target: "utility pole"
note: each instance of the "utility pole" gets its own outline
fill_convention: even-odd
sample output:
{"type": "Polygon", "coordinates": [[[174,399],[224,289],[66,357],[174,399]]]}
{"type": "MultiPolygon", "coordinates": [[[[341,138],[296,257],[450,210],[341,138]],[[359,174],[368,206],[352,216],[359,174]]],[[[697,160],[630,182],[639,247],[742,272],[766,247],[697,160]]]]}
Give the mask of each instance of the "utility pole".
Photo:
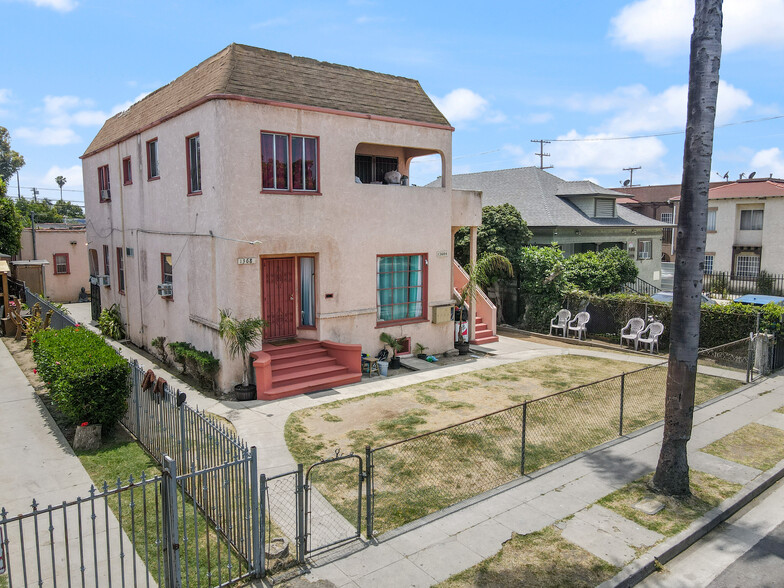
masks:
{"type": "Polygon", "coordinates": [[[34,202],[37,202],[37,195],[39,194],[39,190],[36,188],[34,187],[30,189],[33,195],[33,198],[34,202]]]}
{"type": "Polygon", "coordinates": [[[17,168],[16,173],[17,179],[17,183],[18,199],[21,198],[21,189],[20,187],[19,172],[17,168]]]}
{"type": "Polygon", "coordinates": [[[531,140],[532,143],[540,143],[540,152],[535,154],[540,157],[540,169],[549,169],[554,167],[552,165],[546,166],[543,165],[543,158],[551,155],[548,153],[544,153],[543,144],[548,144],[552,141],[543,140],[541,139],[539,140],[531,140]]]}
{"type": "Polygon", "coordinates": [[[624,171],[629,171],[630,175],[629,184],[627,185],[626,186],[624,182],[624,187],[636,187],[633,183],[633,171],[636,170],[641,169],[641,165],[637,167],[623,168],[624,171]]]}
{"type": "Polygon", "coordinates": [[[33,260],[37,259],[36,239],[35,216],[34,210],[30,212],[31,222],[32,241],[33,253],[33,260]]]}

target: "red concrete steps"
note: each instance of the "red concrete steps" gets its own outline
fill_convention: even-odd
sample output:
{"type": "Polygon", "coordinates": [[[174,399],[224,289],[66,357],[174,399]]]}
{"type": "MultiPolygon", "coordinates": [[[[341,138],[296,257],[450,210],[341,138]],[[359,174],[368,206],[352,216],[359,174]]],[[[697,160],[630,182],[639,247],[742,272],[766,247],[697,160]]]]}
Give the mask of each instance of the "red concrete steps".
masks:
{"type": "Polygon", "coordinates": [[[471,343],[478,345],[488,344],[491,343],[499,341],[498,335],[494,335],[492,330],[483,320],[479,315],[477,315],[475,325],[475,335],[471,343]]]}
{"type": "Polygon", "coordinates": [[[257,399],[270,400],[326,389],[361,381],[360,360],[361,346],[334,343],[329,341],[297,341],[292,343],[280,345],[265,344],[261,352],[253,352],[257,389],[257,399]]]}

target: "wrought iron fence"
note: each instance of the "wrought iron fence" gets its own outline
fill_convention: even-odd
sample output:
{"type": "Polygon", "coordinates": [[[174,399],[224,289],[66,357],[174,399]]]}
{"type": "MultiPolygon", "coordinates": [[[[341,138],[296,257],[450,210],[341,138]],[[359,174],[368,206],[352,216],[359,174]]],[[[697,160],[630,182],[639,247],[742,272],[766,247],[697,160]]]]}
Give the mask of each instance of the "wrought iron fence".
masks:
{"type": "Polygon", "coordinates": [[[734,274],[727,272],[715,272],[703,275],[703,291],[710,296],[719,297],[748,294],[758,294],[784,296],[784,274],[770,274],[762,270],[758,275],[751,276],[734,274]]]}
{"type": "Polygon", "coordinates": [[[25,287],[25,302],[30,307],[37,303],[40,304],[43,315],[50,310],[53,313],[50,321],[50,327],[56,331],[63,328],[76,326],[77,322],[59,307],[53,304],[45,298],[34,293],[25,287]]]}
{"type": "MultiPolygon", "coordinates": [[[[232,545],[223,529],[212,523],[186,491],[187,487],[206,488],[205,478],[218,475],[226,483],[231,477],[231,464],[196,472],[177,475],[176,462],[166,457],[162,474],[123,482],[119,480],[111,487],[105,482],[101,491],[91,486],[87,497],[43,508],[33,499],[31,512],[12,516],[4,509],[0,510],[0,533],[9,587],[34,585],[43,586],[177,586],[207,588],[226,585],[255,575],[257,570],[232,545]]],[[[257,540],[255,561],[259,561],[257,540]]]]}
{"type": "Polygon", "coordinates": [[[251,528],[254,516],[251,511],[258,508],[258,498],[248,494],[249,488],[258,480],[255,470],[257,466],[255,448],[251,448],[223,423],[205,412],[193,409],[185,403],[185,394],[165,384],[161,395],[153,390],[143,390],[141,385],[146,370],[134,359],[131,364],[131,386],[128,408],[121,422],[161,465],[165,455],[174,457],[190,471],[211,471],[214,475],[202,477],[206,487],[193,487],[191,478],[184,478],[185,489],[206,515],[229,539],[237,550],[251,560],[251,528]],[[218,472],[224,473],[218,466],[226,466],[229,477],[217,477],[218,472]]]}

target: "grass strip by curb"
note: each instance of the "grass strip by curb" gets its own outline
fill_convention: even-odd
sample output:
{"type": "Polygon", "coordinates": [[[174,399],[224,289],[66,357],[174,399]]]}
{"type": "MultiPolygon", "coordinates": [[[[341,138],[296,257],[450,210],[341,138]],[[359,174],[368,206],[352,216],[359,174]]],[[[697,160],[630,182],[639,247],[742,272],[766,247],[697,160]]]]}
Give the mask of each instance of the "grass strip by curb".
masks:
{"type": "Polygon", "coordinates": [[[684,531],[651,549],[644,555],[629,564],[615,576],[601,584],[596,588],[624,588],[633,586],[654,572],[659,567],[674,558],[744,507],[778,481],[784,477],[784,459],[773,468],[763,473],[744,486],[743,490],[733,497],[726,500],[693,523],[684,531]]]}

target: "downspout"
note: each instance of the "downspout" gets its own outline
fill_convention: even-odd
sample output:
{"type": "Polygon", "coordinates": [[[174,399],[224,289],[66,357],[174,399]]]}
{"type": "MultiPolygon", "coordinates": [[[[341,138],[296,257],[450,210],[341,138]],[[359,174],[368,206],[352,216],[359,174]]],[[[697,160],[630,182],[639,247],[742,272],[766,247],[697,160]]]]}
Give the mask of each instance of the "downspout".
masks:
{"type": "MultiPolygon", "coordinates": [[[[118,181],[120,198],[121,244],[121,255],[123,262],[123,277],[125,282],[125,293],[124,297],[127,328],[126,332],[130,335],[131,329],[131,319],[129,311],[127,273],[126,271],[127,261],[125,239],[125,223],[122,172],[122,160],[120,152],[120,144],[118,143],[116,150],[118,162],[118,181]]],[[[119,282],[117,286],[119,293],[119,282]]]]}
{"type": "MultiPolygon", "coordinates": [[[[140,326],[140,332],[142,335],[142,347],[145,343],[144,338],[144,306],[142,296],[141,263],[137,256],[137,288],[139,300],[140,326]]],[[[141,153],[141,136],[137,134],[137,162],[138,172],[137,177],[141,180],[143,171],[141,153]]],[[[139,232],[137,228],[135,232],[136,255],[142,255],[139,246],[139,232]]],[[[145,182],[139,181],[140,198],[140,202],[144,202],[144,188],[145,182]]]]}

